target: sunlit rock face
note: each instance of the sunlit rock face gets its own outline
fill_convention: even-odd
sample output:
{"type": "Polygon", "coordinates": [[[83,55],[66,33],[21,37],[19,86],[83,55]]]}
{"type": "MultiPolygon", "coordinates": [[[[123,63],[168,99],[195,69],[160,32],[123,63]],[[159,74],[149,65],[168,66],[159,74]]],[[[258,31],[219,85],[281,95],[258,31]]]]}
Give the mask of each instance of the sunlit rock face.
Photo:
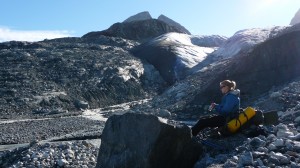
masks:
{"type": "Polygon", "coordinates": [[[183,32],[190,35],[191,33],[183,26],[175,21],[171,19],[166,16],[162,15],[161,14],[158,18],[158,20],[160,20],[172,26],[176,27],[182,31],[183,32]]]}
{"type": "Polygon", "coordinates": [[[141,12],[137,14],[130,17],[123,21],[123,23],[130,22],[145,20],[152,19],[152,18],[149,12],[147,11],[143,12],[141,12]]]}
{"type": "Polygon", "coordinates": [[[226,41],[228,38],[224,36],[216,35],[192,35],[190,36],[191,42],[195,45],[196,45],[204,47],[219,47],[223,45],[226,41]]]}
{"type": "Polygon", "coordinates": [[[162,76],[167,82],[171,84],[178,80],[180,80],[184,78],[193,72],[189,71],[195,66],[205,59],[209,53],[213,52],[217,48],[211,47],[202,47],[195,45],[191,42],[191,36],[186,34],[176,33],[169,33],[163,35],[156,38],[133,49],[132,52],[137,57],[145,59],[150,63],[156,67],[162,76]]]}
{"type": "Polygon", "coordinates": [[[265,41],[270,38],[274,37],[279,33],[287,27],[283,27],[277,26],[276,27],[266,28],[256,28],[241,30],[237,32],[231,37],[225,41],[223,45],[219,46],[221,47],[213,53],[212,54],[221,59],[225,58],[229,58],[237,55],[243,52],[247,52],[253,48],[256,45],[265,41]]]}
{"type": "Polygon", "coordinates": [[[300,8],[296,13],[294,17],[292,19],[290,23],[290,25],[294,25],[300,23],[300,8]]]}

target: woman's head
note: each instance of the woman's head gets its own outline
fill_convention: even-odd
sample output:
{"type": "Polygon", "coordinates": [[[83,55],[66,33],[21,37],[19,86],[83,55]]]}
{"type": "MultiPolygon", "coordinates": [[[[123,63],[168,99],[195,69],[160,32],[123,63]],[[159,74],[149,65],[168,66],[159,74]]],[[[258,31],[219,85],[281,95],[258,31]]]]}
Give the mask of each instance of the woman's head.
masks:
{"type": "Polygon", "coordinates": [[[222,91],[222,93],[226,93],[230,91],[235,89],[236,87],[236,82],[235,81],[225,80],[221,82],[220,83],[220,88],[222,91]]]}

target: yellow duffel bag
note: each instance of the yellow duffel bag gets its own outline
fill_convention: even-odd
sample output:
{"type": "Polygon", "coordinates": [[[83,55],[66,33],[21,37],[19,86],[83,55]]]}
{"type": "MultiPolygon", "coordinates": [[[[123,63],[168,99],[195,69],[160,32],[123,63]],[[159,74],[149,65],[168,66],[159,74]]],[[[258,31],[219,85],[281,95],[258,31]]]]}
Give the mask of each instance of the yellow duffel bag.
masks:
{"type": "Polygon", "coordinates": [[[229,132],[233,133],[237,132],[239,128],[251,119],[256,114],[255,109],[251,107],[247,107],[243,112],[241,112],[237,118],[233,119],[227,123],[227,128],[229,132]]]}

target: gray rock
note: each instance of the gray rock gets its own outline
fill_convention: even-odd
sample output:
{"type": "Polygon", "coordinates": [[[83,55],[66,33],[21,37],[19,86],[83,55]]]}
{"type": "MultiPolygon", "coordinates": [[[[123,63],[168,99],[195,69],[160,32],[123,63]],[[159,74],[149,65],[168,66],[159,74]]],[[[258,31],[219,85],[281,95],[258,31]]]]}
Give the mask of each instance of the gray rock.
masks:
{"type": "Polygon", "coordinates": [[[300,141],[300,133],[297,134],[293,136],[288,136],[289,139],[293,140],[300,141]]]}
{"type": "Polygon", "coordinates": [[[281,153],[270,152],[270,156],[273,157],[275,157],[279,162],[279,163],[283,165],[284,164],[288,164],[290,162],[290,158],[286,156],[285,156],[281,153]]]}
{"type": "Polygon", "coordinates": [[[169,111],[166,109],[161,109],[160,111],[159,109],[158,116],[165,118],[169,118],[171,115],[170,111],[169,111]]]}
{"type": "Polygon", "coordinates": [[[248,152],[245,152],[240,156],[238,161],[239,165],[244,166],[246,166],[253,165],[254,161],[253,163],[253,156],[251,152],[247,151],[248,152]]]}
{"type": "Polygon", "coordinates": [[[101,144],[97,161],[96,168],[113,167],[117,168],[120,167],[131,167],[129,168],[142,167],[192,167],[196,162],[202,150],[201,145],[195,141],[192,140],[191,135],[191,130],[186,126],[176,126],[167,124],[160,121],[159,118],[153,115],[129,113],[126,114],[117,116],[118,115],[111,116],[107,121],[102,134],[101,144]]]}
{"type": "Polygon", "coordinates": [[[64,159],[58,159],[57,162],[58,166],[62,167],[69,164],[69,162],[64,159]]]}
{"type": "Polygon", "coordinates": [[[276,157],[272,156],[268,159],[268,161],[270,164],[274,164],[278,166],[279,164],[280,166],[280,163],[278,159],[276,157]]]}
{"type": "Polygon", "coordinates": [[[267,143],[258,137],[253,138],[250,142],[251,143],[249,143],[252,148],[256,148],[265,146],[265,143],[267,143]]]}
{"type": "Polygon", "coordinates": [[[284,145],[284,140],[280,138],[281,139],[277,139],[274,141],[274,145],[277,147],[283,147],[284,145]]]}
{"type": "Polygon", "coordinates": [[[88,109],[89,107],[89,106],[88,102],[83,101],[79,100],[78,99],[75,103],[75,106],[80,109],[88,109]]]}

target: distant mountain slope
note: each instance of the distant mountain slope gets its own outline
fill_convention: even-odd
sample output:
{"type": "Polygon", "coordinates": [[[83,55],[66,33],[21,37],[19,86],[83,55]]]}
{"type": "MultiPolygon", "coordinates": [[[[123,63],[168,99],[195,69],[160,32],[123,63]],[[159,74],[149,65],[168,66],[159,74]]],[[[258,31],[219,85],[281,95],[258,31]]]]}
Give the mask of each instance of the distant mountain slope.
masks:
{"type": "Polygon", "coordinates": [[[219,47],[223,45],[226,41],[228,38],[224,36],[214,35],[190,35],[191,42],[195,45],[201,46],[204,47],[219,47]]]}
{"type": "Polygon", "coordinates": [[[257,28],[241,30],[237,32],[224,43],[218,50],[213,53],[212,54],[220,58],[228,58],[236,55],[240,53],[241,52],[246,52],[250,50],[256,45],[266,40],[275,36],[287,27],[283,27],[277,26],[276,27],[268,28],[257,28]]]}
{"type": "Polygon", "coordinates": [[[209,53],[213,52],[216,49],[212,47],[202,47],[192,44],[191,40],[191,36],[185,34],[175,33],[167,33],[156,38],[135,48],[131,52],[137,57],[145,59],[156,67],[159,71],[163,78],[171,84],[178,80],[184,79],[187,75],[191,73],[189,70],[200,62],[204,60],[209,53]]]}
{"type": "Polygon", "coordinates": [[[111,37],[119,37],[127,39],[141,41],[139,42],[144,42],[161,35],[170,32],[172,32],[185,33],[179,29],[175,27],[171,26],[164,22],[156,19],[152,19],[150,20],[144,20],[132,22],[118,23],[113,24],[111,27],[106,30],[102,31],[92,32],[86,34],[81,38],[94,39],[95,39],[100,36],[103,35],[111,37]]]}

